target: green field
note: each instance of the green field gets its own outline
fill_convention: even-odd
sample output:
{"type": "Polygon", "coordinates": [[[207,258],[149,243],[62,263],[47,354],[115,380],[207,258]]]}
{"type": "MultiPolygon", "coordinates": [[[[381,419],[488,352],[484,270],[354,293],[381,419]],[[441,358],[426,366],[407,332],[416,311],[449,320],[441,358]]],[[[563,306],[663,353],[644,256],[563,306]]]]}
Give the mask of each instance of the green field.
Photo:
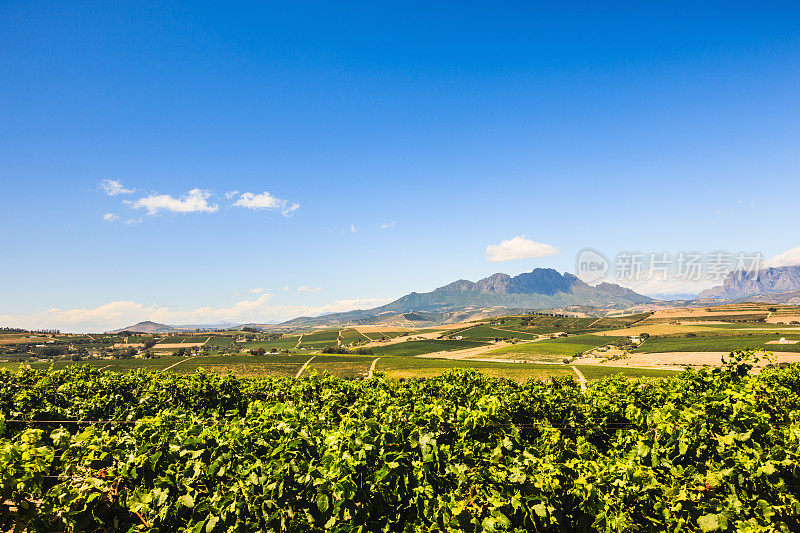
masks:
{"type": "Polygon", "coordinates": [[[633,351],[639,353],[682,352],[727,352],[750,349],[755,350],[782,352],[800,352],[800,342],[796,344],[767,344],[767,342],[777,340],[783,337],[789,340],[800,340],[800,335],[780,333],[782,334],[769,334],[714,335],[704,334],[699,334],[695,337],[677,336],[669,336],[651,337],[633,351]]]}
{"type": "Polygon", "coordinates": [[[428,378],[437,376],[449,370],[458,369],[470,369],[477,370],[491,377],[507,378],[519,382],[524,382],[530,379],[550,379],[554,377],[575,377],[573,370],[567,365],[546,365],[527,363],[497,363],[477,361],[401,357],[381,357],[376,366],[376,371],[381,373],[388,378],[428,378]]]}
{"type": "Polygon", "coordinates": [[[691,315],[676,317],[670,317],[650,318],[647,322],[653,324],[679,322],[683,323],[716,321],[742,324],[753,323],[763,323],[769,313],[750,312],[745,314],[715,315],[691,315]]]}
{"type": "Polygon", "coordinates": [[[351,378],[366,377],[372,362],[375,358],[374,356],[342,355],[316,355],[306,368],[302,376],[307,376],[315,373],[328,373],[343,378],[351,378]]]}
{"type": "MultiPolygon", "coordinates": [[[[171,344],[186,343],[190,344],[203,343],[212,336],[208,335],[203,336],[198,334],[197,336],[172,336],[159,340],[157,345],[160,344],[171,344]]],[[[136,342],[135,340],[130,342],[136,342]]]]}
{"type": "Polygon", "coordinates": [[[171,373],[182,374],[190,374],[196,372],[200,368],[224,375],[230,373],[244,377],[258,377],[262,376],[293,377],[296,373],[309,358],[309,355],[267,355],[261,356],[239,355],[229,355],[227,356],[201,356],[186,360],[170,370],[171,373]]]}
{"type": "Polygon", "coordinates": [[[486,341],[490,341],[496,338],[500,339],[515,338],[525,340],[532,340],[538,338],[538,335],[521,330],[517,331],[513,330],[507,330],[499,329],[484,325],[478,325],[467,329],[458,331],[455,333],[448,333],[445,337],[456,336],[461,336],[468,340],[486,341]]]}
{"type": "Polygon", "coordinates": [[[419,341],[407,341],[384,345],[371,348],[375,356],[413,356],[441,351],[451,351],[482,346],[485,344],[479,342],[464,340],[459,341],[451,340],[423,340],[419,341]]]}
{"type": "Polygon", "coordinates": [[[618,337],[586,334],[554,339],[550,339],[528,343],[524,343],[503,347],[480,354],[475,357],[488,358],[505,358],[511,356],[526,358],[538,358],[545,357],[552,360],[578,355],[588,350],[611,343],[622,338],[618,337]]]}
{"type": "Polygon", "coordinates": [[[311,332],[303,334],[300,346],[307,349],[320,349],[326,346],[334,346],[338,345],[339,329],[333,329],[331,330],[324,330],[311,332]]]}
{"type": "Polygon", "coordinates": [[[332,341],[336,342],[338,338],[339,334],[339,329],[330,329],[328,330],[323,330],[305,333],[303,335],[303,343],[308,342],[332,341]]]}
{"type": "Polygon", "coordinates": [[[560,317],[549,315],[529,315],[493,318],[488,325],[510,330],[516,330],[533,334],[543,334],[560,332],[575,333],[582,333],[612,329],[624,328],[650,317],[649,312],[621,317],[607,318],[587,317],[583,318],[575,317],[560,317]]]}
{"type": "Polygon", "coordinates": [[[247,350],[263,348],[268,352],[274,348],[280,351],[283,350],[290,350],[294,349],[298,342],[300,336],[293,336],[291,337],[284,337],[274,340],[267,340],[251,341],[236,343],[236,347],[239,349],[243,349],[247,350]]]}
{"type": "Polygon", "coordinates": [[[339,335],[343,345],[348,345],[354,343],[364,342],[368,342],[371,340],[362,334],[355,328],[347,328],[340,331],[339,335]]]}
{"type": "MultiPolygon", "coordinates": [[[[89,359],[77,362],[69,361],[39,362],[22,364],[34,369],[46,369],[51,367],[55,369],[62,369],[67,367],[84,365],[94,368],[101,368],[111,371],[125,372],[138,369],[157,371],[161,370],[177,362],[186,360],[185,357],[166,356],[152,359],[141,359],[137,358],[131,359],[89,359]]],[[[0,370],[6,370],[15,371],[20,368],[21,363],[0,363],[0,370]]]]}

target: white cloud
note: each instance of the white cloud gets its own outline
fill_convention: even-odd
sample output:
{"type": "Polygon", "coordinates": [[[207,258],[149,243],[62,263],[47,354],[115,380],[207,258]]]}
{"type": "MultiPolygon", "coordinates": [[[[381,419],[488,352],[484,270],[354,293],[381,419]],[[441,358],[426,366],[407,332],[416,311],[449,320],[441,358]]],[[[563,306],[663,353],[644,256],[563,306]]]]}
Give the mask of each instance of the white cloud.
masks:
{"type": "Polygon", "coordinates": [[[390,221],[392,222],[382,224],[381,227],[381,229],[389,229],[394,227],[396,223],[396,221],[390,221]]]}
{"type": "Polygon", "coordinates": [[[248,291],[252,294],[261,294],[267,291],[264,290],[266,289],[260,288],[253,288],[248,291]]]}
{"type": "Polygon", "coordinates": [[[499,244],[486,246],[486,260],[490,262],[500,262],[523,259],[542,257],[559,254],[558,248],[548,244],[536,242],[529,239],[524,235],[520,235],[508,240],[501,241],[499,244]]]}
{"type": "Polygon", "coordinates": [[[116,180],[105,179],[100,182],[100,186],[104,191],[106,195],[111,196],[115,196],[121,194],[130,194],[136,191],[133,189],[128,189],[124,188],[120,182],[116,180]]]}
{"type": "Polygon", "coordinates": [[[217,308],[205,307],[187,311],[172,310],[164,306],[150,305],[129,301],[117,301],[88,309],[51,309],[37,313],[21,315],[0,315],[0,324],[31,329],[53,328],[66,332],[101,332],[120,328],[146,320],[172,325],[185,324],[213,324],[223,322],[243,323],[275,321],[283,321],[299,316],[314,316],[323,314],[375,307],[387,303],[390,299],[374,298],[339,300],[320,306],[292,305],[278,305],[270,303],[270,294],[264,294],[254,300],[239,301],[230,307],[217,308]]]}
{"type": "Polygon", "coordinates": [[[218,211],[218,205],[209,205],[208,200],[211,196],[210,192],[195,188],[185,195],[178,199],[166,194],[159,195],[155,194],[128,203],[132,208],[137,209],[143,208],[147,210],[147,214],[152,215],[156,214],[162,210],[177,213],[182,213],[199,212],[212,213],[218,211]]]}
{"type": "Polygon", "coordinates": [[[290,287],[288,286],[284,286],[282,290],[284,292],[289,291],[290,289],[290,287]]]}
{"type": "Polygon", "coordinates": [[[233,190],[225,193],[225,197],[230,200],[231,199],[232,199],[240,192],[237,190],[233,190]]]}
{"type": "MultiPolygon", "coordinates": [[[[289,217],[301,206],[297,203],[278,198],[265,191],[260,194],[256,194],[248,192],[242,193],[237,201],[233,203],[233,206],[257,210],[261,210],[280,211],[282,216],[289,217]]],[[[230,191],[226,196],[230,195],[231,200],[239,191],[230,191]]]]}
{"type": "Polygon", "coordinates": [[[800,265],[800,246],[799,246],[775,256],[768,261],[767,261],[765,266],[770,267],[776,267],[800,265]]]}
{"type": "Polygon", "coordinates": [[[123,220],[115,213],[107,213],[103,215],[102,220],[109,223],[121,222],[121,223],[129,226],[133,226],[143,222],[143,218],[130,218],[123,220]]]}
{"type": "Polygon", "coordinates": [[[297,287],[297,292],[318,292],[322,290],[322,288],[320,287],[314,287],[302,286],[298,288],[297,287]]]}

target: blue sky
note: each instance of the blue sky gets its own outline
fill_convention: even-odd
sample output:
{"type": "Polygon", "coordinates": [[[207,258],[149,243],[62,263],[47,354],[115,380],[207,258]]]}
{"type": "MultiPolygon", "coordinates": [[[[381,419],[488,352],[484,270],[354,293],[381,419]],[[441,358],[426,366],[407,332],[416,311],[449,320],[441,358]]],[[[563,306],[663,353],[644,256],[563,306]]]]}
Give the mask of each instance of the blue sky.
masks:
{"type": "MultiPolygon", "coordinates": [[[[470,2],[384,6],[373,3],[293,3],[117,2],[99,3],[7,1],[0,6],[0,172],[3,194],[3,259],[0,263],[0,324],[97,331],[148,318],[173,323],[285,319],[297,315],[366,307],[462,278],[474,280],[498,271],[515,274],[540,266],[575,272],[576,253],[589,246],[611,257],[619,252],[758,251],[768,258],[798,247],[797,195],[800,191],[800,6],[789,2],[653,3],[641,4],[470,2]],[[487,261],[487,248],[520,236],[550,248],[523,243],[523,260],[487,261]],[[102,183],[134,191],[108,195],[102,183]]],[[[652,294],[686,289],[673,285],[636,287],[652,294]]]]}

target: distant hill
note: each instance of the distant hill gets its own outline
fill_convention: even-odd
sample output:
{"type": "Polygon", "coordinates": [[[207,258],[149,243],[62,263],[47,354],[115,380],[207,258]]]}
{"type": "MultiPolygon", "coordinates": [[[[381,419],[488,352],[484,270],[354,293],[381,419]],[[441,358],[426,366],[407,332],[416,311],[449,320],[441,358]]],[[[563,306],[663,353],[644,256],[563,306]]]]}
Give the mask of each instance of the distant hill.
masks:
{"type": "Polygon", "coordinates": [[[579,306],[606,309],[624,309],[637,305],[653,303],[653,299],[615,284],[607,283],[591,286],[569,273],[560,274],[557,270],[541,268],[515,276],[499,273],[477,281],[459,280],[426,293],[413,292],[383,306],[372,309],[332,314],[319,317],[300,317],[281,324],[282,328],[343,323],[360,323],[364,324],[389,323],[400,325],[421,326],[446,322],[455,322],[485,318],[529,310],[538,310],[579,306]]]}
{"type": "Polygon", "coordinates": [[[746,274],[742,272],[730,272],[721,285],[702,291],[699,295],[700,300],[721,300],[738,301],[743,300],[766,301],[777,303],[796,303],[800,298],[800,266],[769,267],[752,274],[746,274]]]}
{"type": "Polygon", "coordinates": [[[166,333],[176,331],[173,327],[163,324],[157,323],[150,321],[143,321],[131,326],[126,327],[121,329],[109,332],[110,333],[121,333],[125,332],[142,333],[166,333]]]}
{"type": "Polygon", "coordinates": [[[236,325],[232,323],[225,323],[210,325],[167,325],[150,321],[144,321],[121,329],[109,332],[110,333],[121,333],[125,332],[142,333],[164,333],[193,331],[212,331],[230,329],[236,325]]]}

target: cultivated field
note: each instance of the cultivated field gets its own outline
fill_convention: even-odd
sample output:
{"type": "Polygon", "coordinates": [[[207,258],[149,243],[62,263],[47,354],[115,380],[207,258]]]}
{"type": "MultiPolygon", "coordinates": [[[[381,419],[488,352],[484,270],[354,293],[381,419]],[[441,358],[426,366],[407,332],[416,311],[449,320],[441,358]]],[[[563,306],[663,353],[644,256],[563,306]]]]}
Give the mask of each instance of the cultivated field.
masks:
{"type": "Polygon", "coordinates": [[[527,343],[522,343],[495,349],[476,356],[482,358],[511,359],[528,359],[554,361],[579,355],[588,350],[612,343],[620,338],[591,334],[585,334],[552,339],[548,339],[527,343]]]}
{"type": "Polygon", "coordinates": [[[437,352],[458,350],[476,347],[485,345],[483,343],[465,340],[423,340],[419,341],[407,341],[391,344],[376,346],[371,348],[373,352],[376,356],[390,356],[394,355],[413,356],[437,352]]]}

